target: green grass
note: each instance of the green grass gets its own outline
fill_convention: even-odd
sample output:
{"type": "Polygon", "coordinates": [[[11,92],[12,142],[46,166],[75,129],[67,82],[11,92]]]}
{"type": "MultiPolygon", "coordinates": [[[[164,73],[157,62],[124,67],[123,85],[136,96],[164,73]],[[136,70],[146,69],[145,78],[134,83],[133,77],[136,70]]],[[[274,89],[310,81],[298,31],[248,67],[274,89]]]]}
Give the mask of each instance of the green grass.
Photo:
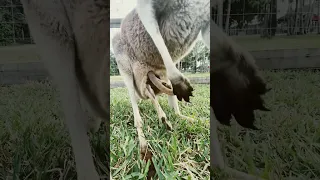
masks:
{"type": "MultiPolygon", "coordinates": [[[[182,73],[187,77],[205,77],[210,76],[210,73],[208,72],[206,73],[182,73]]],[[[117,76],[110,76],[110,81],[112,82],[119,81],[123,81],[122,77],[119,75],[117,76]]]]}
{"type": "MultiPolygon", "coordinates": [[[[219,126],[219,136],[224,154],[228,165],[242,171],[260,175],[268,179],[292,179],[296,177],[300,179],[320,179],[320,100],[319,91],[320,73],[302,72],[265,72],[266,79],[273,89],[266,95],[266,105],[271,108],[273,112],[257,112],[257,120],[256,125],[263,130],[259,131],[245,130],[233,122],[232,127],[219,126]]],[[[0,179],[5,179],[17,175],[22,179],[57,179],[61,177],[68,180],[75,179],[76,175],[72,150],[69,137],[63,121],[59,103],[56,99],[57,93],[49,84],[32,83],[0,88],[0,179]]],[[[181,104],[181,111],[186,115],[193,116],[201,121],[194,124],[186,123],[181,119],[175,116],[172,110],[168,107],[165,99],[161,97],[160,102],[175,130],[169,133],[158,121],[154,108],[149,101],[144,101],[139,105],[143,119],[145,123],[144,131],[154,154],[155,162],[161,172],[157,174],[168,175],[183,177],[192,175],[199,179],[208,177],[206,166],[208,162],[208,145],[209,131],[207,121],[209,110],[205,105],[209,105],[208,85],[195,86],[196,96],[192,99],[193,105],[181,104]]],[[[127,175],[136,175],[145,171],[146,165],[138,159],[138,148],[137,135],[133,123],[133,117],[131,107],[126,90],[122,88],[112,89],[111,107],[112,129],[111,144],[112,172],[116,179],[123,177],[130,179],[127,175]]],[[[105,168],[105,135],[102,131],[91,136],[99,171],[103,174],[105,168]]],[[[216,174],[216,176],[223,176],[223,174],[216,174]]]]}
{"type": "MultiPolygon", "coordinates": [[[[50,179],[68,179],[66,180],[76,179],[75,164],[72,149],[68,132],[65,126],[59,101],[57,101],[58,92],[47,83],[31,83],[23,85],[16,85],[8,87],[0,87],[0,179],[13,179],[13,177],[20,177],[17,179],[43,180],[50,179]]],[[[96,162],[98,165],[98,171],[105,175],[106,170],[105,161],[106,150],[105,143],[106,136],[103,130],[91,136],[93,151],[96,156],[96,162]]]]}
{"type": "Polygon", "coordinates": [[[185,77],[209,77],[210,75],[210,73],[208,72],[206,73],[182,73],[187,76],[185,77]]]}
{"type": "MultiPolygon", "coordinates": [[[[150,148],[153,154],[153,163],[160,168],[156,171],[156,179],[186,179],[190,178],[195,179],[209,179],[209,172],[207,168],[209,164],[209,120],[210,116],[209,101],[210,92],[209,91],[209,85],[195,85],[194,88],[195,89],[194,96],[191,100],[192,104],[179,103],[182,114],[193,118],[198,121],[192,124],[175,115],[174,111],[168,105],[166,96],[160,96],[159,101],[170,122],[172,123],[174,130],[171,132],[167,131],[164,125],[160,123],[155,109],[150,100],[146,101],[142,101],[139,105],[141,116],[144,122],[144,132],[150,148]]],[[[139,159],[139,147],[136,130],[134,126],[134,122],[131,104],[128,95],[126,88],[117,88],[111,90],[111,125],[112,129],[111,140],[111,164],[113,177],[116,179],[121,179],[130,177],[135,179],[140,175],[141,177],[145,176],[143,172],[148,172],[144,169],[147,167],[145,163],[139,159]]]]}
{"type": "Polygon", "coordinates": [[[310,48],[319,48],[320,46],[320,35],[302,35],[300,36],[278,36],[274,37],[271,39],[263,39],[258,36],[236,36],[232,37],[233,39],[243,47],[249,50],[250,51],[256,50],[277,49],[289,49],[310,48]]]}

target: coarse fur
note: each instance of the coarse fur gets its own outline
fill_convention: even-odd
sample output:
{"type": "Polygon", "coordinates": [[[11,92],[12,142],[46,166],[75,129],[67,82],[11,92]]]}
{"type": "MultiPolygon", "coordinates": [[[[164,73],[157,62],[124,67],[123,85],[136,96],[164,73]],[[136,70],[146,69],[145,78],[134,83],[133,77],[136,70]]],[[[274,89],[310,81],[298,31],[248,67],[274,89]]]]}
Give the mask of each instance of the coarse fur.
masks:
{"type": "Polygon", "coordinates": [[[234,116],[235,120],[243,127],[256,130],[258,129],[254,124],[255,119],[254,114],[254,110],[270,111],[264,106],[264,102],[261,96],[269,91],[264,81],[252,55],[247,51],[243,49],[228,37],[217,25],[212,22],[211,25],[211,30],[220,35],[211,34],[211,43],[212,43],[210,51],[211,60],[210,79],[211,88],[210,91],[211,92],[210,97],[211,98],[210,105],[213,109],[216,117],[222,124],[230,126],[231,117],[234,116]]]}
{"type": "MultiPolygon", "coordinates": [[[[210,125],[210,132],[211,168],[216,167],[223,169],[238,179],[245,179],[247,180],[262,179],[257,177],[232,169],[225,165],[217,133],[217,120],[222,124],[230,126],[230,121],[232,117],[242,126],[248,128],[256,130],[258,129],[254,124],[255,119],[254,112],[256,110],[270,111],[264,106],[264,102],[261,96],[269,91],[266,84],[263,79],[252,55],[246,50],[242,48],[223,32],[213,21],[213,17],[211,17],[210,30],[211,30],[210,37],[211,42],[210,55],[211,62],[210,69],[210,110],[211,114],[210,125]]],[[[219,0],[213,0],[210,8],[215,8],[219,0]]]]}
{"type": "Polygon", "coordinates": [[[256,130],[258,129],[254,124],[255,119],[254,112],[256,110],[270,111],[264,106],[264,102],[261,96],[269,91],[256,65],[253,57],[247,50],[243,49],[222,31],[211,19],[210,28],[212,32],[210,35],[211,46],[210,51],[211,66],[210,64],[210,109],[211,115],[210,124],[210,140],[211,162],[211,168],[216,167],[223,169],[237,179],[254,180],[262,179],[257,177],[232,169],[225,165],[217,133],[217,119],[221,124],[230,126],[230,121],[232,117],[243,127],[256,130]]]}
{"type": "MultiPolygon", "coordinates": [[[[137,4],[137,8],[134,9],[122,20],[120,33],[115,34],[112,40],[112,44],[118,67],[128,89],[134,114],[134,121],[137,129],[141,152],[142,156],[147,153],[147,143],[142,128],[143,122],[140,115],[137,103],[139,99],[151,99],[157,111],[160,120],[165,124],[168,129],[172,129],[172,126],[161,108],[156,96],[160,92],[153,87],[149,82],[148,73],[151,72],[155,73],[157,77],[170,86],[173,86],[173,92],[178,89],[178,93],[182,92],[178,88],[191,92],[186,96],[175,93],[178,96],[168,95],[169,104],[174,110],[176,114],[188,120],[192,121],[193,119],[182,115],[179,110],[177,98],[180,100],[184,99],[188,102],[192,89],[188,80],[182,76],[173,78],[168,75],[166,66],[155,44],[140,18],[137,10],[141,4],[137,4]],[[172,84],[183,84],[176,86],[172,84]]],[[[209,27],[208,24],[210,17],[209,0],[205,1],[201,0],[193,0],[189,1],[184,0],[180,1],[158,1],[153,3],[149,8],[154,8],[151,11],[155,13],[156,20],[159,25],[159,30],[172,58],[171,63],[174,65],[180,61],[192,50],[201,31],[209,27]]]]}
{"type": "MultiPolygon", "coordinates": [[[[82,180],[96,180],[100,179],[94,164],[89,139],[87,134],[87,130],[97,131],[100,125],[101,120],[106,122],[107,149],[109,149],[109,79],[109,25],[110,21],[109,16],[109,1],[103,0],[49,0],[45,1],[35,0],[21,0],[24,10],[30,31],[33,37],[43,62],[53,79],[59,91],[63,110],[65,115],[65,121],[69,131],[76,164],[77,175],[77,179],[82,180]],[[88,115],[85,111],[88,111],[94,118],[90,121],[88,115]]],[[[104,175],[109,179],[109,169],[104,175]]],[[[109,168],[108,159],[105,166],[109,168]]]]}
{"type": "MultiPolygon", "coordinates": [[[[161,56],[159,53],[150,36],[139,19],[136,9],[134,9],[122,20],[121,27],[121,32],[115,35],[113,39],[113,45],[116,56],[123,53],[130,58],[116,58],[118,66],[125,73],[133,73],[135,81],[138,85],[136,90],[143,99],[147,98],[143,92],[146,87],[147,75],[147,71],[153,71],[162,78],[167,80],[166,68],[161,56]]],[[[209,23],[209,10],[208,5],[209,1],[193,0],[189,2],[185,1],[176,1],[172,2],[168,1],[165,5],[164,9],[166,9],[165,13],[156,11],[157,21],[158,21],[161,34],[168,49],[174,63],[175,65],[184,58],[192,49],[202,28],[209,23]]],[[[155,6],[159,6],[157,3],[155,6]]]]}
{"type": "MultiPolygon", "coordinates": [[[[129,92],[134,114],[135,125],[137,129],[140,143],[140,150],[145,153],[147,144],[142,131],[142,123],[137,104],[138,98],[148,98],[148,92],[147,73],[151,71],[156,73],[161,79],[168,80],[172,85],[174,94],[181,100],[189,101],[189,97],[193,89],[188,80],[176,69],[175,64],[188,54],[193,47],[195,41],[200,32],[204,42],[211,52],[211,97],[211,109],[214,113],[217,120],[223,124],[228,125],[232,115],[233,115],[240,125],[249,128],[255,129],[253,111],[257,109],[267,110],[264,106],[261,96],[267,92],[266,85],[261,77],[252,57],[246,50],[242,49],[219,28],[210,18],[209,1],[185,0],[178,1],[168,0],[161,1],[149,0],[138,0],[137,7],[128,14],[123,20],[121,27],[121,32],[115,35],[113,39],[113,46],[117,62],[120,72],[124,79],[129,92]]],[[[211,131],[212,167],[216,166],[223,169],[237,177],[247,179],[255,179],[257,178],[225,166],[222,155],[217,135],[216,136],[217,127],[216,120],[211,120],[211,131]]],[[[174,96],[169,96],[169,104],[177,98],[174,96]]],[[[178,103],[175,100],[173,104],[178,103]]]]}

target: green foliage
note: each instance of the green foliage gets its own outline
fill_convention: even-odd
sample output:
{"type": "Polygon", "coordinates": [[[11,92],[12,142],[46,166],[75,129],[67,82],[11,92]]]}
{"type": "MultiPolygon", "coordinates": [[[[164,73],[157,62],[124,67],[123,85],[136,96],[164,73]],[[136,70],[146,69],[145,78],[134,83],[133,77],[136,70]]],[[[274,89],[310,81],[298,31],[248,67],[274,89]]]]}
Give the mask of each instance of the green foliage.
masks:
{"type": "Polygon", "coordinates": [[[12,34],[13,31],[12,24],[8,23],[8,22],[10,18],[10,13],[11,13],[9,8],[8,8],[2,7],[4,8],[0,8],[0,22],[1,20],[0,27],[0,45],[7,45],[8,43],[12,43],[12,39],[11,39],[13,35],[12,34]]]}
{"type": "Polygon", "coordinates": [[[30,44],[31,42],[30,34],[27,23],[26,23],[22,5],[21,6],[20,0],[13,0],[11,3],[11,0],[2,0],[0,3],[0,46],[4,46],[14,44],[30,44]]]}
{"type": "Polygon", "coordinates": [[[118,75],[119,75],[119,71],[117,65],[115,57],[112,51],[110,51],[110,74],[111,76],[118,75]]]}
{"type": "Polygon", "coordinates": [[[194,72],[192,73],[201,72],[209,72],[209,68],[210,62],[209,57],[210,59],[210,52],[208,48],[206,47],[202,41],[198,41],[193,49],[182,61],[182,65],[181,70],[185,72],[194,72]]]}

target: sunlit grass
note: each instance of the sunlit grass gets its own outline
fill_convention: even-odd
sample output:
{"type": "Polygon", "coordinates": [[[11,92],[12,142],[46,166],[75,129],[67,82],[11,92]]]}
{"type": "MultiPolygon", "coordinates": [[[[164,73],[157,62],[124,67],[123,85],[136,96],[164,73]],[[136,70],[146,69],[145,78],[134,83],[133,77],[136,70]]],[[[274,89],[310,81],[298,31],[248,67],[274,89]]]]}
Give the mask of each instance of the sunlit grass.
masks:
{"type": "MultiPolygon", "coordinates": [[[[192,104],[179,103],[182,114],[193,118],[198,121],[192,124],[181,118],[176,116],[173,110],[169,107],[165,95],[159,98],[160,103],[169,120],[173,126],[173,132],[167,131],[165,127],[158,119],[155,108],[150,101],[142,101],[139,105],[141,116],[144,122],[144,132],[149,143],[149,147],[153,153],[153,161],[157,170],[156,175],[156,179],[188,179],[188,177],[192,179],[209,179],[209,171],[207,168],[209,164],[209,119],[210,115],[209,102],[209,85],[194,85],[195,90],[194,95],[191,99],[192,104]]],[[[134,126],[134,122],[131,104],[128,95],[126,88],[116,88],[111,90],[111,127],[112,131],[111,138],[111,163],[113,178],[120,179],[127,177],[134,179],[145,176],[146,163],[139,160],[139,147],[136,130],[134,126]]]]}

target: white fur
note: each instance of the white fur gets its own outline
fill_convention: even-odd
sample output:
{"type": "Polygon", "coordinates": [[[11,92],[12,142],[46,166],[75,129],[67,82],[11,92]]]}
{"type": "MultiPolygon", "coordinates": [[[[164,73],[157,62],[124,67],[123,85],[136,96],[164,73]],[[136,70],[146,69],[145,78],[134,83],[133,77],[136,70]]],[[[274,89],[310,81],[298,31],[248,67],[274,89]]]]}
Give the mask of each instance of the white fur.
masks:
{"type": "Polygon", "coordinates": [[[154,0],[137,0],[137,7],[136,7],[139,17],[145,28],[151,37],[154,43],[159,51],[165,65],[167,71],[167,75],[169,79],[174,79],[180,76],[182,76],[181,72],[177,69],[171,57],[163,39],[160,33],[159,27],[154,14],[154,10],[152,7],[152,1],[154,0]]]}

